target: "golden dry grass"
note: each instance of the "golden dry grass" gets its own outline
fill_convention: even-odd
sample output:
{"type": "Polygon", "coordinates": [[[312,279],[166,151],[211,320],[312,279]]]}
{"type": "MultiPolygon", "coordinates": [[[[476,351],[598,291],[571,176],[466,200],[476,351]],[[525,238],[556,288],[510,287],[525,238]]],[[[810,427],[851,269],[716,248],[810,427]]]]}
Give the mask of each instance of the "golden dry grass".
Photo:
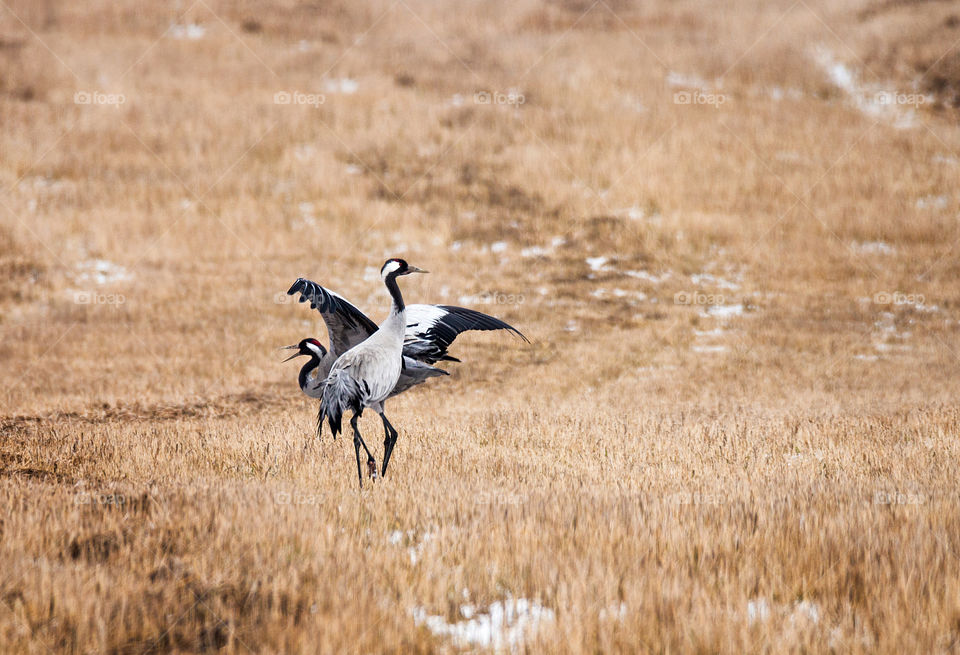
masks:
{"type": "MultiPolygon", "coordinates": [[[[960,513],[958,509],[958,273],[960,136],[955,113],[960,22],[948,3],[695,2],[317,2],[73,3],[5,0],[0,7],[0,356],[5,374],[0,413],[0,649],[4,652],[429,652],[484,648],[431,632],[415,611],[463,622],[461,607],[528,598],[554,613],[512,646],[525,652],[928,652],[956,650],[960,633],[960,513]],[[281,294],[301,274],[347,295],[379,321],[387,306],[373,269],[395,254],[435,273],[402,284],[410,301],[469,304],[507,319],[532,338],[530,346],[502,335],[468,334],[455,343],[452,375],[391,401],[388,410],[401,435],[387,480],[357,490],[350,441],[312,438],[314,405],[295,388],[296,365],[281,365],[275,347],[324,333],[314,315],[281,294]],[[865,92],[929,93],[920,104],[871,113],[829,79],[830,63],[845,65],[865,92]],[[76,93],[123,94],[123,105],[76,104],[76,93]],[[318,106],[275,103],[283,92],[325,95],[318,106]],[[478,104],[481,92],[523,95],[523,104],[478,104]],[[677,104],[698,89],[721,104],[677,104]]],[[[361,423],[379,457],[379,421],[366,416],[361,423]]]]}

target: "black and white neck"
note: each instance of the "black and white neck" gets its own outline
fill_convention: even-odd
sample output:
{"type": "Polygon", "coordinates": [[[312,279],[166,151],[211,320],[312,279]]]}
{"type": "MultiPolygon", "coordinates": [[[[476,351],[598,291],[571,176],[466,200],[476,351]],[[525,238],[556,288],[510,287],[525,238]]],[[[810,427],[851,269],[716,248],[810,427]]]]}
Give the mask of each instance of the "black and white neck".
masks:
{"type": "Polygon", "coordinates": [[[315,353],[313,353],[308,361],[301,367],[299,374],[299,385],[302,391],[306,391],[309,387],[309,375],[318,368],[321,360],[319,356],[315,353]]]}
{"type": "Polygon", "coordinates": [[[392,300],[392,313],[399,314],[405,310],[405,305],[396,278],[402,274],[401,270],[402,260],[388,260],[382,269],[381,274],[385,285],[390,293],[392,300]]]}
{"type": "Polygon", "coordinates": [[[309,338],[300,342],[299,347],[299,354],[309,356],[309,360],[303,365],[299,373],[299,385],[302,390],[310,396],[310,391],[311,383],[316,383],[315,379],[311,380],[311,374],[318,370],[324,357],[328,354],[326,350],[316,339],[309,338]]]}

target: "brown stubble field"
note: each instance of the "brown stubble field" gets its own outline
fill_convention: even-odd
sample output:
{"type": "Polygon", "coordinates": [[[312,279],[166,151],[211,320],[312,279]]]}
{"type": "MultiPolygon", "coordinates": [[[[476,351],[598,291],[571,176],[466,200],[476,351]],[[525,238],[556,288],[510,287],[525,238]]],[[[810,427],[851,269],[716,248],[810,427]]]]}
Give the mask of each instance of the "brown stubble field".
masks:
{"type": "MultiPolygon", "coordinates": [[[[442,652],[496,649],[524,652],[936,652],[960,649],[960,497],[958,493],[958,276],[960,19],[950,3],[800,2],[396,2],[79,3],[2,0],[0,4],[0,390],[0,649],[4,652],[442,652]],[[389,305],[375,271],[394,254],[433,272],[401,281],[407,301],[464,304],[500,316],[525,332],[531,344],[499,334],[467,334],[456,341],[451,375],[391,401],[387,410],[401,434],[386,480],[357,489],[351,443],[313,438],[314,404],[296,389],[297,364],[281,364],[277,347],[325,333],[316,315],[282,295],[301,274],[341,292],[379,321],[389,305]],[[482,638],[483,617],[521,604],[520,618],[482,638]],[[881,89],[900,94],[892,104],[875,101],[881,89]]],[[[380,423],[366,415],[360,424],[380,458],[380,423]]]]}

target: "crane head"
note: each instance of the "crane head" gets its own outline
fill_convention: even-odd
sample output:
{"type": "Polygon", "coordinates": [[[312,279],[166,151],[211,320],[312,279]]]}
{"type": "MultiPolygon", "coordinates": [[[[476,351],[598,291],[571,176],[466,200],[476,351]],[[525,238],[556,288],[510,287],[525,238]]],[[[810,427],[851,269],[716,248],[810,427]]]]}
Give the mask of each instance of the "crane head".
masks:
{"type": "Polygon", "coordinates": [[[399,276],[414,273],[428,273],[428,271],[409,265],[405,260],[397,258],[390,258],[384,263],[381,269],[381,277],[385,279],[389,275],[399,276]]]}
{"type": "Polygon", "coordinates": [[[299,351],[282,361],[285,362],[302,355],[320,358],[326,355],[327,351],[321,343],[313,338],[302,339],[298,344],[283,347],[280,349],[293,350],[299,351]]]}

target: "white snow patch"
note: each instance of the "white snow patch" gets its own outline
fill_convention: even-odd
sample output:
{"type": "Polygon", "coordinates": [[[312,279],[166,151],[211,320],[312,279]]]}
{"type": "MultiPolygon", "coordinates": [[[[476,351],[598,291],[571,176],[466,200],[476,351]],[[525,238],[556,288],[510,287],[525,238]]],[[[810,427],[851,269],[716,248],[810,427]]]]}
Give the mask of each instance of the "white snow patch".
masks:
{"type": "Polygon", "coordinates": [[[701,286],[713,286],[725,289],[734,290],[739,289],[740,285],[712,275],[708,273],[697,274],[691,275],[691,281],[694,285],[701,286]]]}
{"type": "Polygon", "coordinates": [[[790,616],[790,620],[793,624],[799,620],[805,619],[815,624],[819,623],[820,617],[820,608],[815,602],[803,600],[805,601],[798,601],[794,603],[793,610],[790,616]]]}
{"type": "Polygon", "coordinates": [[[642,208],[635,205],[634,206],[618,209],[613,212],[615,216],[628,218],[628,219],[637,221],[642,220],[647,217],[646,211],[642,208]]]}
{"type": "Polygon", "coordinates": [[[350,78],[329,78],[324,80],[323,85],[324,90],[329,93],[337,93],[347,95],[351,95],[357,92],[359,88],[359,82],[350,78]]]}
{"type": "Polygon", "coordinates": [[[448,638],[460,647],[475,647],[501,649],[517,647],[545,623],[555,622],[555,612],[533,600],[509,597],[504,600],[492,602],[483,612],[471,604],[463,604],[458,609],[463,620],[448,621],[444,616],[429,614],[425,608],[418,606],[411,609],[411,614],[416,624],[424,626],[435,636],[448,638]]]}
{"type": "Polygon", "coordinates": [[[694,352],[703,354],[712,353],[718,353],[725,352],[728,350],[727,346],[721,345],[695,345],[690,349],[694,352]]]}
{"type": "Polygon", "coordinates": [[[521,256],[526,258],[533,257],[541,257],[546,255],[550,252],[547,248],[539,246],[530,246],[532,247],[523,248],[521,251],[521,256]]]}
{"type": "Polygon", "coordinates": [[[99,285],[128,280],[131,276],[127,269],[120,265],[103,259],[94,259],[81,262],[78,266],[78,271],[74,278],[77,283],[88,283],[92,282],[99,285]]]}
{"type": "Polygon", "coordinates": [[[521,249],[521,256],[526,258],[533,257],[541,257],[552,253],[557,248],[565,244],[567,240],[561,236],[556,236],[551,241],[549,245],[545,246],[533,246],[521,249]]]}
{"type": "Polygon", "coordinates": [[[879,241],[873,241],[871,242],[854,242],[850,247],[859,253],[866,254],[891,255],[896,253],[896,249],[889,244],[879,241]]]}
{"type": "Polygon", "coordinates": [[[938,210],[945,209],[948,205],[948,199],[946,195],[929,195],[916,199],[916,207],[919,209],[929,209],[938,210]]]}
{"type": "Polygon", "coordinates": [[[785,99],[790,100],[799,100],[804,96],[803,91],[799,89],[791,87],[785,89],[778,86],[773,86],[765,90],[769,97],[775,101],[779,102],[785,99]]]}
{"type": "Polygon", "coordinates": [[[206,28],[202,25],[194,23],[184,25],[178,24],[172,24],[167,31],[171,38],[179,40],[197,40],[202,38],[206,33],[206,28]]]}
{"type": "Polygon", "coordinates": [[[694,330],[695,336],[700,337],[705,337],[710,338],[723,336],[725,332],[722,328],[718,327],[711,330],[704,331],[698,330],[694,330]]]}
{"type": "Polygon", "coordinates": [[[742,315],[744,311],[744,304],[737,304],[735,305],[715,305],[711,306],[704,312],[700,315],[718,318],[729,318],[742,315]]]}
{"type": "MultiPolygon", "coordinates": [[[[863,83],[856,72],[839,60],[823,45],[813,50],[813,58],[817,65],[824,71],[831,82],[846,94],[848,101],[863,114],[869,117],[886,120],[899,130],[916,126],[916,114],[912,108],[907,108],[907,103],[899,100],[902,95],[906,101],[906,96],[890,90],[881,85],[863,83]]],[[[911,94],[910,98],[914,100],[911,104],[915,106],[933,100],[922,94],[911,94]]]]}
{"type": "Polygon", "coordinates": [[[505,252],[508,248],[508,244],[503,241],[499,241],[490,245],[490,251],[494,253],[500,253],[505,252]]]}
{"type": "Polygon", "coordinates": [[[599,272],[597,271],[608,270],[605,267],[609,260],[606,256],[599,256],[595,257],[588,257],[585,261],[592,271],[599,272]]]}
{"type": "Polygon", "coordinates": [[[659,284],[671,277],[671,273],[668,271],[658,276],[643,270],[628,270],[623,272],[624,275],[647,281],[655,284],[659,284]]]}
{"type": "Polygon", "coordinates": [[[390,532],[387,538],[389,544],[395,546],[400,546],[405,543],[412,544],[407,547],[407,553],[412,565],[416,565],[420,561],[423,551],[428,543],[434,540],[434,534],[430,532],[424,532],[418,540],[416,531],[412,530],[403,531],[399,530],[395,530],[390,532]]]}
{"type": "Polygon", "coordinates": [[[647,299],[647,295],[642,292],[625,290],[620,288],[615,288],[611,290],[603,288],[599,288],[591,291],[591,296],[599,299],[611,295],[617,298],[621,298],[632,297],[642,301],[647,299]]]}
{"type": "Polygon", "coordinates": [[[669,86],[674,87],[693,87],[705,89],[710,86],[706,80],[694,74],[686,74],[672,71],[667,74],[666,81],[669,86]]]}
{"type": "Polygon", "coordinates": [[[758,621],[765,621],[769,619],[771,612],[769,604],[764,598],[749,600],[747,606],[747,615],[749,623],[754,623],[758,621]]]}
{"type": "Polygon", "coordinates": [[[618,603],[614,603],[604,608],[599,611],[599,618],[602,620],[612,619],[621,620],[626,616],[627,610],[627,605],[623,602],[618,603]]]}

